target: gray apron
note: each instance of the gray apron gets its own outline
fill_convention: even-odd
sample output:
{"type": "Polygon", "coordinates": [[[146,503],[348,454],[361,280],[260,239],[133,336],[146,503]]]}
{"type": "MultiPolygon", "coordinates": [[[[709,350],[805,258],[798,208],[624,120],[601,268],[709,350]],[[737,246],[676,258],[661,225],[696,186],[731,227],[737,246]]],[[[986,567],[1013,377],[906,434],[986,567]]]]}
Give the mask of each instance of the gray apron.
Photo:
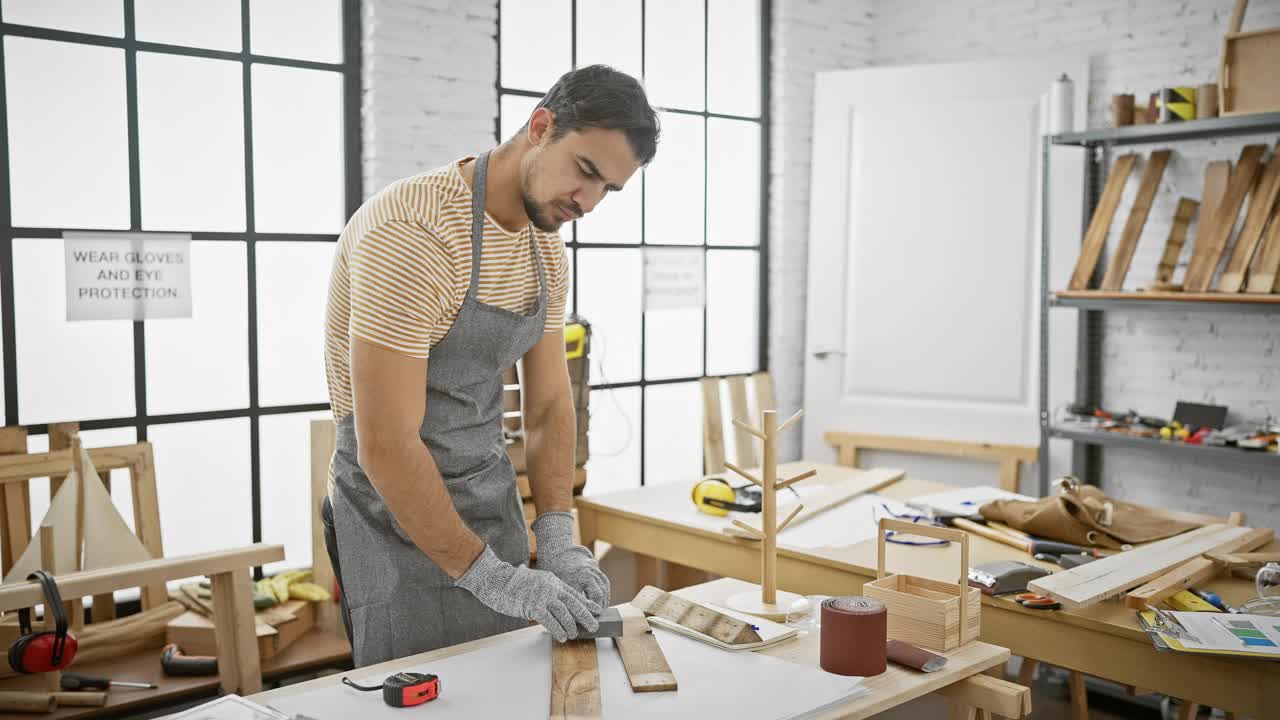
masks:
{"type": "MultiPolygon", "coordinates": [[[[502,436],[503,374],[543,336],[546,313],[546,285],[543,264],[531,232],[531,241],[539,283],[538,303],[530,316],[477,302],[483,232],[488,152],[475,160],[473,187],[472,265],[469,289],[449,333],[431,350],[428,366],[425,414],[420,434],[442,475],[452,502],[465,523],[503,560],[516,565],[529,563],[529,544],[521,500],[502,436]]],[[[358,464],[353,414],[338,424],[333,468],[335,479],[332,504],[342,587],[350,619],[354,664],[359,667],[529,626],[527,620],[495,613],[462,588],[411,541],[358,464]]]]}

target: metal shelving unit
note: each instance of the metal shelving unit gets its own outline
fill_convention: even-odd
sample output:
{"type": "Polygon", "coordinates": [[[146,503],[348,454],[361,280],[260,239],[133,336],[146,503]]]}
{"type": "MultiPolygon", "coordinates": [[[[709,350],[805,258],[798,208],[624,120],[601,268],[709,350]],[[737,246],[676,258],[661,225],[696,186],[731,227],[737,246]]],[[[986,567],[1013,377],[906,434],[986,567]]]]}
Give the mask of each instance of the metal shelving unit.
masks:
{"type": "MultiPolygon", "coordinates": [[[[1049,490],[1049,438],[1065,438],[1073,443],[1072,473],[1095,485],[1101,475],[1101,447],[1127,447],[1174,454],[1187,459],[1246,469],[1280,468],[1280,455],[1218,447],[1208,447],[1053,425],[1048,395],[1049,371],[1049,312],[1051,308],[1072,308],[1078,311],[1077,355],[1075,401],[1089,406],[1101,403],[1101,338],[1103,313],[1128,311],[1249,313],[1280,314],[1280,295],[1162,293],[1083,291],[1054,291],[1049,285],[1049,202],[1042,202],[1040,285],[1040,430],[1039,489],[1043,496],[1049,490]]],[[[1050,148],[1055,145],[1083,147],[1086,151],[1083,218],[1086,227],[1098,200],[1111,146],[1202,140],[1280,132],[1280,112],[1173,123],[1107,128],[1043,137],[1042,142],[1042,197],[1049,197],[1050,148]]],[[[1100,268],[1092,284],[1097,285],[1100,268]]]]}

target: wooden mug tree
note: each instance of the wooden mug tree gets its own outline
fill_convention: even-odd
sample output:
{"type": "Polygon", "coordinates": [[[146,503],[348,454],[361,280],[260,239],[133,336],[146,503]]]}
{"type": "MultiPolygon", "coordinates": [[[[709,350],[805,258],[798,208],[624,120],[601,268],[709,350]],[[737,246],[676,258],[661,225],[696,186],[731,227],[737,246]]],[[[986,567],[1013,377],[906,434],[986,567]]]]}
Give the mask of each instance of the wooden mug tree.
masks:
{"type": "Polygon", "coordinates": [[[763,448],[763,458],[759,478],[729,462],[724,466],[762,488],[762,508],[760,528],[754,527],[735,519],[733,525],[762,541],[760,592],[751,591],[735,594],[728,599],[727,605],[734,610],[771,619],[784,619],[789,612],[803,612],[807,604],[803,596],[777,590],[776,574],[777,535],[792,521],[803,508],[799,502],[781,523],[776,522],[777,510],[777,491],[817,474],[815,469],[781,481],[777,480],[777,436],[804,414],[802,409],[778,426],[776,410],[764,410],[762,414],[762,429],[754,427],[736,418],[731,421],[736,427],[761,440],[763,448]]]}

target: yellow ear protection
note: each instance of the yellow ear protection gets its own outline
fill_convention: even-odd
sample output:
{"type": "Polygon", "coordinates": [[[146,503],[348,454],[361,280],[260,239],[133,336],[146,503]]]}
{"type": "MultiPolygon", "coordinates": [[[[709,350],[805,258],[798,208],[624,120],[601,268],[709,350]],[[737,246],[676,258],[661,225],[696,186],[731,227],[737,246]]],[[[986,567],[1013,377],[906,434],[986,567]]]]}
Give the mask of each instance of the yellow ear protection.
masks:
{"type": "Polygon", "coordinates": [[[726,516],[729,511],[750,512],[761,512],[762,502],[759,491],[754,491],[750,486],[742,488],[734,488],[723,478],[709,477],[696,484],[692,490],[692,500],[701,511],[714,516],[726,516]]]}

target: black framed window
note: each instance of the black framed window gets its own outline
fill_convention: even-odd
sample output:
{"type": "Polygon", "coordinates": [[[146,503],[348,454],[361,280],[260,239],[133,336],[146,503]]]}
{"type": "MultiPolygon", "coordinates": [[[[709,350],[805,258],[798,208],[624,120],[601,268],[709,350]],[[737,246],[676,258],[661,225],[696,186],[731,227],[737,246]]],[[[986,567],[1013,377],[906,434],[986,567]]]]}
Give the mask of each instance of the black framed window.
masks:
{"type": "Polygon", "coordinates": [[[684,479],[702,473],[702,400],[697,380],[702,376],[749,373],[767,364],[767,245],[768,112],[769,0],[499,0],[498,141],[509,139],[525,122],[537,102],[563,71],[602,62],[643,80],[652,104],[661,111],[662,135],[655,161],[585,218],[562,230],[574,266],[571,307],[593,326],[589,493],[684,479]],[[646,248],[699,248],[705,257],[706,307],[644,311],[642,271],[646,248]]]}
{"type": "MultiPolygon", "coordinates": [[[[0,231],[0,319],[3,323],[4,423],[30,427],[32,451],[47,448],[47,422],[80,421],[87,446],[153,441],[165,552],[174,555],[260,541],[284,543],[289,566],[310,563],[310,515],[303,499],[310,496],[308,419],[329,414],[323,364],[323,313],[334,240],[360,201],[360,0],[0,0],[0,103],[4,147],[0,231]],[[188,320],[65,322],[62,233],[71,230],[167,231],[191,234],[192,314],[188,320]]],[[[42,517],[49,494],[32,488],[33,519],[42,517]]],[[[128,508],[128,484],[114,483],[113,500],[128,508]]]]}

